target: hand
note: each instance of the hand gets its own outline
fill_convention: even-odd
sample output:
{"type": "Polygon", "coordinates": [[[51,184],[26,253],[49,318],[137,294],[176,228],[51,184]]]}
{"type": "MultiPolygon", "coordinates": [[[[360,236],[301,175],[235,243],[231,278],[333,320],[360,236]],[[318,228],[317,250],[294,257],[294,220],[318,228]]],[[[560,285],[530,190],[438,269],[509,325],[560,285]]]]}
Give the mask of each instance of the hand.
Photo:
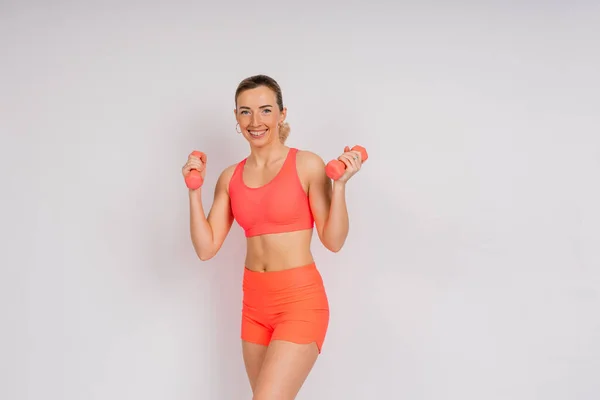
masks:
{"type": "Polygon", "coordinates": [[[360,152],[356,151],[352,151],[348,146],[346,146],[342,155],[337,159],[345,164],[346,168],[344,174],[336,181],[339,182],[344,183],[346,182],[361,169],[362,163],[361,156],[360,152]]]}
{"type": "Polygon", "coordinates": [[[190,154],[186,163],[182,168],[182,173],[184,178],[188,176],[191,170],[197,170],[204,179],[206,172],[206,158],[204,158],[204,161],[197,156],[192,154],[190,154]]]}

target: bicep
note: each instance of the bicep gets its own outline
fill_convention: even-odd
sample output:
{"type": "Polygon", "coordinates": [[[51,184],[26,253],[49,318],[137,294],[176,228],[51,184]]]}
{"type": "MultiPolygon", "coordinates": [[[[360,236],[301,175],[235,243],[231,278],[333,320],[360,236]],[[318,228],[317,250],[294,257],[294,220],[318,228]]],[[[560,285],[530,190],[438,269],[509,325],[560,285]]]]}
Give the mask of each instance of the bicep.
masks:
{"type": "Polygon", "coordinates": [[[332,185],[331,180],[326,176],[324,163],[322,161],[311,168],[309,188],[309,201],[318,235],[322,238],[325,224],[329,216],[329,212],[331,203],[332,191],[332,185]]]}
{"type": "Polygon", "coordinates": [[[229,196],[227,190],[227,186],[228,180],[226,174],[222,174],[216,184],[213,203],[207,219],[212,230],[213,234],[213,241],[217,247],[217,249],[220,248],[229,232],[233,222],[233,215],[231,209],[229,196]]]}

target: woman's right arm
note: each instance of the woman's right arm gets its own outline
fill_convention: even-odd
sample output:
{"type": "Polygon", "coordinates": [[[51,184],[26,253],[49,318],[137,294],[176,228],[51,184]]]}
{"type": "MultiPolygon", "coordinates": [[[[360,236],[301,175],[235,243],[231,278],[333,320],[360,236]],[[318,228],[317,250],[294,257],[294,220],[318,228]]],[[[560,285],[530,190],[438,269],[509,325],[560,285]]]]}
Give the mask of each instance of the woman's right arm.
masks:
{"type": "Polygon", "coordinates": [[[233,216],[231,211],[229,195],[227,189],[234,167],[232,166],[225,169],[221,174],[215,187],[213,203],[207,218],[202,203],[202,187],[196,190],[189,190],[190,210],[190,230],[192,243],[196,253],[201,260],[205,261],[214,257],[221,247],[233,223],[233,216]]]}

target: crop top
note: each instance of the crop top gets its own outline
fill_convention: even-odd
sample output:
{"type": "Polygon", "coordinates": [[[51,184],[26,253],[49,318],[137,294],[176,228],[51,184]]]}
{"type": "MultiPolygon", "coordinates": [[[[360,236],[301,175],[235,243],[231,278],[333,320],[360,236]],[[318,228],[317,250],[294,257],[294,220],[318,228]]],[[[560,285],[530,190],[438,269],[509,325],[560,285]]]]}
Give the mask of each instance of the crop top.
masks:
{"type": "Polygon", "coordinates": [[[311,229],[314,225],[314,219],[310,208],[309,199],[303,188],[297,172],[296,159],[297,149],[290,148],[282,167],[276,176],[266,184],[256,188],[247,187],[243,180],[243,171],[247,158],[237,164],[229,183],[229,194],[233,216],[239,225],[244,229],[246,237],[311,229]]]}

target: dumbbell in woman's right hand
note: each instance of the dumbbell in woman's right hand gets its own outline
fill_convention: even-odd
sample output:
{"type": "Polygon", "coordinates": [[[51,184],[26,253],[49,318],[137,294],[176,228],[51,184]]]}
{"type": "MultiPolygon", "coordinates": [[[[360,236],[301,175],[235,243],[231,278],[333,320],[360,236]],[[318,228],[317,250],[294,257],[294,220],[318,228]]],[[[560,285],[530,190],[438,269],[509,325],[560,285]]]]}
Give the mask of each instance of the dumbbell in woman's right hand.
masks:
{"type": "Polygon", "coordinates": [[[182,172],[186,186],[191,190],[195,190],[201,187],[204,181],[206,161],[206,154],[199,151],[194,151],[188,156],[188,160],[182,169],[182,172]]]}
{"type": "MultiPolygon", "coordinates": [[[[333,180],[337,180],[345,173],[346,169],[346,165],[340,160],[336,159],[337,160],[332,160],[327,163],[326,168],[326,173],[329,178],[333,180]]],[[[365,148],[361,146],[357,145],[349,149],[352,151],[358,151],[361,155],[361,162],[365,162],[368,158],[368,154],[365,148]]]]}

